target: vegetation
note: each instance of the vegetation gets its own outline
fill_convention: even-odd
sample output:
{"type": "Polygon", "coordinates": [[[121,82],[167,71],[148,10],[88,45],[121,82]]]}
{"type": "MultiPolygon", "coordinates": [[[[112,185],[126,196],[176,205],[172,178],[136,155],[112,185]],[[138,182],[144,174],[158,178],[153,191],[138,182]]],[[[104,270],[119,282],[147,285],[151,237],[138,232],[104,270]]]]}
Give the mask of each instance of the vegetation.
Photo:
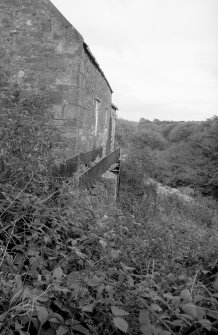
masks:
{"type": "MultiPolygon", "coordinates": [[[[30,99],[5,102],[0,114],[2,128],[0,132],[1,143],[0,225],[0,334],[5,335],[68,335],[133,334],[158,335],[179,334],[183,335],[208,334],[218,334],[218,315],[217,216],[214,203],[201,200],[195,201],[186,201],[179,196],[159,193],[156,183],[146,183],[147,175],[153,176],[161,171],[160,160],[164,161],[166,165],[163,177],[171,166],[160,153],[167,150],[169,141],[166,123],[165,136],[161,135],[159,123],[152,125],[155,131],[139,137],[136,124],[126,123],[130,128],[123,127],[124,135],[118,133],[119,140],[125,144],[126,161],[122,163],[120,198],[117,206],[106,211],[105,206],[106,196],[104,187],[99,184],[91,191],[78,189],[77,184],[78,175],[71,181],[54,180],[50,170],[53,160],[54,149],[61,148],[66,145],[57,130],[50,125],[46,125],[44,115],[49,110],[45,99],[35,97],[30,99]]],[[[208,122],[208,128],[212,130],[208,136],[208,143],[202,142],[204,155],[212,170],[207,187],[214,177],[213,162],[216,158],[216,129],[208,122]],[[207,156],[208,150],[213,151],[215,157],[207,156]]]]}
{"type": "Polygon", "coordinates": [[[164,184],[172,187],[189,186],[196,190],[197,193],[218,198],[218,174],[217,170],[218,158],[218,116],[212,118],[201,122],[186,122],[164,121],[154,120],[153,122],[143,119],[140,120],[138,125],[134,122],[126,121],[121,119],[118,121],[117,134],[116,136],[118,145],[121,146],[123,152],[126,152],[133,157],[133,163],[144,164],[143,171],[164,184]]]}

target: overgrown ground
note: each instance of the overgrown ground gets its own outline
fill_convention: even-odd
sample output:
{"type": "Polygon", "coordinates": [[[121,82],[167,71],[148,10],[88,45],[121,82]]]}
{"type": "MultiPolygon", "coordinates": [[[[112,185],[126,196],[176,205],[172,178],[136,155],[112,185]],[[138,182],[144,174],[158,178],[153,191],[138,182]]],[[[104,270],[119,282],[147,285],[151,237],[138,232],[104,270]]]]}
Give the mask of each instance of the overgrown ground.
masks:
{"type": "MultiPolygon", "coordinates": [[[[49,168],[52,157],[50,147],[57,144],[58,134],[52,133],[49,126],[45,141],[41,129],[29,115],[28,109],[24,104],[18,108],[21,113],[25,112],[21,118],[17,119],[17,105],[10,106],[11,118],[5,120],[1,144],[0,223],[0,272],[0,333],[4,335],[15,334],[23,335],[106,334],[143,334],[147,335],[188,334],[218,334],[218,257],[217,214],[212,204],[206,205],[202,202],[182,202],[178,197],[158,196],[154,187],[143,186],[137,195],[122,182],[119,203],[112,209],[105,211],[105,191],[103,185],[98,185],[91,193],[77,188],[76,178],[68,184],[55,180],[58,191],[49,173],[49,168]],[[19,144],[14,152],[14,142],[10,142],[7,133],[10,128],[19,144]],[[33,147],[28,144],[26,134],[32,139],[33,147]]],[[[4,112],[8,114],[8,106],[4,112]]]]}

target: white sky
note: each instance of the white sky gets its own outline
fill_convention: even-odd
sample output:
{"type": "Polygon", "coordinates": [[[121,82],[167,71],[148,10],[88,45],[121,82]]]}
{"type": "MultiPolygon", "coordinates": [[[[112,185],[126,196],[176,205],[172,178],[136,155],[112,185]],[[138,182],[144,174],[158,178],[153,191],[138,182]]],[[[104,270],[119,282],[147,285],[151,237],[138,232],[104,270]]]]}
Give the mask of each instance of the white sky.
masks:
{"type": "Polygon", "coordinates": [[[203,120],[218,114],[218,0],[51,0],[54,4],[83,36],[101,67],[110,83],[114,92],[112,101],[119,107],[118,116],[127,119],[137,121],[142,117],[152,120],[156,118],[162,120],[203,120]]]}

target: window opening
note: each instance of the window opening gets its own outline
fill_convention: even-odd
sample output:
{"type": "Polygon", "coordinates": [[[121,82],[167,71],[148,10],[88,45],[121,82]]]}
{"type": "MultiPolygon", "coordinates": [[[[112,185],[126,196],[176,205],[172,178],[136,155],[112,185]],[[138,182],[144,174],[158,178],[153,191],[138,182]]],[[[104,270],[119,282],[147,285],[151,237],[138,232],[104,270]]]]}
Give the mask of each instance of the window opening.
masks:
{"type": "Polygon", "coordinates": [[[96,137],[97,134],[98,127],[99,117],[100,101],[99,99],[95,99],[95,128],[94,133],[96,137]]]}

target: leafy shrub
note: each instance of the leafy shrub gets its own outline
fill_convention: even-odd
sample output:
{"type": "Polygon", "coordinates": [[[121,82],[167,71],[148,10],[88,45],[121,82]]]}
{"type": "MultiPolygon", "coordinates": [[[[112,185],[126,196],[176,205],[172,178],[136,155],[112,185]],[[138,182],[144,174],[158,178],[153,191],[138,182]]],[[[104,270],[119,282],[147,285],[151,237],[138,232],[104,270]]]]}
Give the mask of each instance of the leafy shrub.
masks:
{"type": "Polygon", "coordinates": [[[5,183],[10,183],[16,188],[23,187],[34,190],[34,192],[42,192],[43,189],[48,186],[50,171],[53,161],[53,154],[52,150],[58,146],[61,147],[61,140],[59,132],[52,125],[48,123],[48,106],[46,102],[46,97],[42,96],[34,97],[32,97],[13,102],[7,101],[2,101],[0,113],[1,129],[1,180],[5,183]]]}

